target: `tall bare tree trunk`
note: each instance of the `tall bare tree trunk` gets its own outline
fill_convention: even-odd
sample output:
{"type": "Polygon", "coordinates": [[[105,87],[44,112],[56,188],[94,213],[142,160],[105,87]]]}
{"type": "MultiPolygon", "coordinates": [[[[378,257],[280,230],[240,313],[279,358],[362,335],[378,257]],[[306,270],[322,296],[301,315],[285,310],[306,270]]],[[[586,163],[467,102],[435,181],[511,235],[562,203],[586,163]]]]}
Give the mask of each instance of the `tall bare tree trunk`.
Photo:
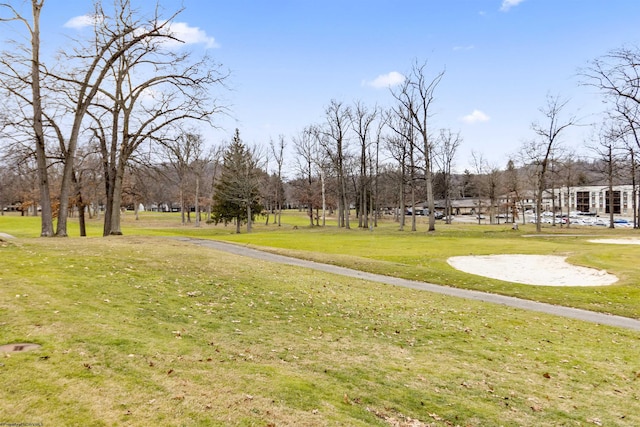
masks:
{"type": "Polygon", "coordinates": [[[45,1],[32,0],[33,26],[31,30],[31,45],[32,49],[31,72],[31,83],[33,102],[33,125],[36,142],[36,159],[38,174],[38,186],[40,194],[41,222],[41,237],[50,237],[54,235],[53,224],[53,218],[48,176],[45,146],[45,138],[42,119],[42,103],[40,87],[40,14],[45,1]]]}

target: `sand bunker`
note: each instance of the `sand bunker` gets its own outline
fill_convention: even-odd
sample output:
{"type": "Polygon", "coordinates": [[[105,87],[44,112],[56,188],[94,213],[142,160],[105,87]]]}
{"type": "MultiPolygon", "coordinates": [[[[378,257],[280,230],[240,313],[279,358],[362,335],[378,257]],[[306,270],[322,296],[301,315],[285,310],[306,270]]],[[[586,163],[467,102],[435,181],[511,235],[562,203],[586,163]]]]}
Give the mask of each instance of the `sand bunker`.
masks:
{"type": "Polygon", "coordinates": [[[590,240],[588,241],[594,243],[613,244],[634,244],[636,245],[640,244],[640,239],[634,238],[626,238],[624,239],[598,239],[590,240]]]}
{"type": "Polygon", "coordinates": [[[566,262],[566,257],[560,256],[530,255],[488,255],[484,256],[461,256],[449,258],[448,263],[455,268],[464,272],[500,280],[532,285],[551,286],[603,286],[615,283],[619,278],[602,270],[572,265],[566,262]]]}

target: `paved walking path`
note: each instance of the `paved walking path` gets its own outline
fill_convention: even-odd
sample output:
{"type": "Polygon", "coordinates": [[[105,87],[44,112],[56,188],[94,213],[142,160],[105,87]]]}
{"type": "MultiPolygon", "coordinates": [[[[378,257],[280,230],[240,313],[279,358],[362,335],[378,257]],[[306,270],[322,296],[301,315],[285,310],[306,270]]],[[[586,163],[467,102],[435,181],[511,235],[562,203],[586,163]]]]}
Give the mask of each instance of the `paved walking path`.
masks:
{"type": "Polygon", "coordinates": [[[640,331],[640,320],[579,309],[554,305],[506,296],[433,284],[375,274],[332,265],[325,264],[274,254],[250,248],[242,245],[218,241],[183,237],[177,238],[177,240],[183,241],[226,252],[262,260],[307,268],[340,275],[392,285],[437,293],[462,298],[476,300],[565,317],[599,324],[636,330],[640,331]]]}

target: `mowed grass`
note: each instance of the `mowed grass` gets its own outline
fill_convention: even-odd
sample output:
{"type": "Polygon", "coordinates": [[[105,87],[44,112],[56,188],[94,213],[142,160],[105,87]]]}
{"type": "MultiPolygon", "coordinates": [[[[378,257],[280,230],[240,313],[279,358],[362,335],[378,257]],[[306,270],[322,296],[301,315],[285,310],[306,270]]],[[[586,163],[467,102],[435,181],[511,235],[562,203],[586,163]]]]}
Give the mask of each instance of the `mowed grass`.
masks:
{"type": "Polygon", "coordinates": [[[579,425],[640,426],[640,337],[639,333],[508,308],[240,258],[160,237],[122,237],[115,238],[17,239],[0,245],[0,342],[34,342],[43,346],[37,351],[5,354],[0,361],[0,421],[72,426],[229,426],[421,425],[426,426],[542,426],[579,425]]]}
{"type": "MultiPolygon", "coordinates": [[[[236,234],[220,226],[213,231],[204,231],[201,236],[256,246],[269,251],[391,276],[495,293],[640,319],[640,245],[615,245],[589,242],[595,238],[611,238],[640,237],[640,231],[631,229],[609,229],[597,227],[577,227],[565,228],[546,226],[541,234],[536,234],[533,225],[520,226],[520,230],[513,231],[510,225],[445,224],[439,221],[435,232],[427,233],[426,219],[420,218],[418,232],[398,231],[398,224],[387,218],[372,231],[357,228],[357,223],[349,230],[339,229],[333,224],[324,228],[294,227],[289,224],[282,226],[255,227],[255,232],[236,234]],[[571,287],[535,286],[491,279],[458,271],[447,263],[448,257],[455,256],[491,254],[534,254],[566,256],[569,263],[604,270],[620,278],[614,285],[598,287],[571,287]]],[[[296,213],[290,212],[285,218],[296,218],[296,213]]]]}
{"type": "MultiPolygon", "coordinates": [[[[165,236],[185,236],[215,239],[250,245],[269,251],[391,276],[495,293],[634,318],[640,317],[640,245],[615,245],[589,242],[595,238],[610,238],[640,237],[640,231],[631,229],[610,229],[598,227],[573,227],[545,226],[542,233],[536,233],[533,224],[520,225],[520,230],[513,231],[510,224],[482,225],[455,222],[449,226],[438,220],[435,232],[427,232],[426,218],[419,217],[417,232],[410,232],[410,217],[403,232],[389,216],[382,219],[373,231],[359,228],[353,218],[351,230],[336,227],[336,217],[328,216],[326,227],[310,227],[306,212],[290,210],[284,212],[281,226],[276,226],[272,215],[268,226],[264,224],[264,217],[255,222],[252,233],[235,233],[235,226],[211,225],[202,222],[200,227],[195,227],[193,215],[191,224],[181,225],[179,213],[164,213],[142,212],[138,221],[131,211],[122,216],[124,235],[165,236]],[[483,255],[488,254],[534,254],[566,256],[569,263],[604,270],[620,278],[614,285],[593,287],[568,286],[535,286],[491,279],[458,271],[447,263],[448,257],[462,255],[483,255]]],[[[21,237],[39,236],[39,217],[0,216],[0,230],[21,237]]],[[[88,236],[100,236],[103,232],[100,218],[88,221],[88,236]]],[[[78,236],[77,224],[72,220],[69,225],[69,234],[78,236]]]]}

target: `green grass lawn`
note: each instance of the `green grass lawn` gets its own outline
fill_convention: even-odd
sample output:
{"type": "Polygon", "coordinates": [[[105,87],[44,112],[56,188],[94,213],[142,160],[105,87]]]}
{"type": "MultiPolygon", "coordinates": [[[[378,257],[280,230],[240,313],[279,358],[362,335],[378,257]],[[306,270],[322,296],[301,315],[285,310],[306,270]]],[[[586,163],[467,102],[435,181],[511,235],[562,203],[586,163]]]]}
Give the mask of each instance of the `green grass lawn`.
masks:
{"type": "Polygon", "coordinates": [[[585,227],[562,228],[547,226],[542,234],[536,235],[533,225],[520,226],[520,230],[514,232],[509,225],[437,224],[436,232],[426,233],[426,222],[420,223],[418,232],[398,231],[397,223],[387,220],[373,231],[354,228],[347,230],[333,226],[324,228],[256,227],[256,232],[237,234],[222,231],[217,227],[216,234],[208,237],[257,246],[270,251],[391,276],[484,291],[636,318],[640,318],[640,266],[636,260],[640,259],[640,245],[609,245],[588,242],[595,237],[640,237],[638,230],[585,227]],[[606,270],[620,278],[615,285],[603,287],[569,287],[533,286],[490,279],[457,271],[446,262],[449,257],[463,255],[484,255],[488,254],[547,254],[567,256],[569,263],[606,270]]]}
{"type": "MultiPolygon", "coordinates": [[[[39,219],[0,216],[0,231],[20,237],[0,244],[0,343],[33,342],[43,346],[36,351],[3,355],[0,364],[0,422],[79,426],[218,425],[268,426],[295,425],[551,426],[568,425],[640,426],[640,333],[306,270],[245,259],[165,238],[172,235],[189,235],[235,241],[366,270],[503,293],[519,293],[538,300],[553,297],[567,305],[585,304],[611,312],[637,309],[635,249],[589,244],[586,236],[522,237],[531,229],[515,232],[504,226],[439,226],[435,234],[401,232],[390,222],[373,231],[306,228],[298,215],[281,226],[256,226],[256,233],[235,235],[232,227],[180,225],[176,215],[145,215],[137,222],[126,216],[123,237],[38,239],[39,219]],[[621,277],[621,284],[590,290],[525,286],[477,278],[446,267],[447,256],[468,253],[564,253],[580,264],[606,268],[621,277]]],[[[88,234],[99,237],[101,225],[95,220],[88,234]]]]}

